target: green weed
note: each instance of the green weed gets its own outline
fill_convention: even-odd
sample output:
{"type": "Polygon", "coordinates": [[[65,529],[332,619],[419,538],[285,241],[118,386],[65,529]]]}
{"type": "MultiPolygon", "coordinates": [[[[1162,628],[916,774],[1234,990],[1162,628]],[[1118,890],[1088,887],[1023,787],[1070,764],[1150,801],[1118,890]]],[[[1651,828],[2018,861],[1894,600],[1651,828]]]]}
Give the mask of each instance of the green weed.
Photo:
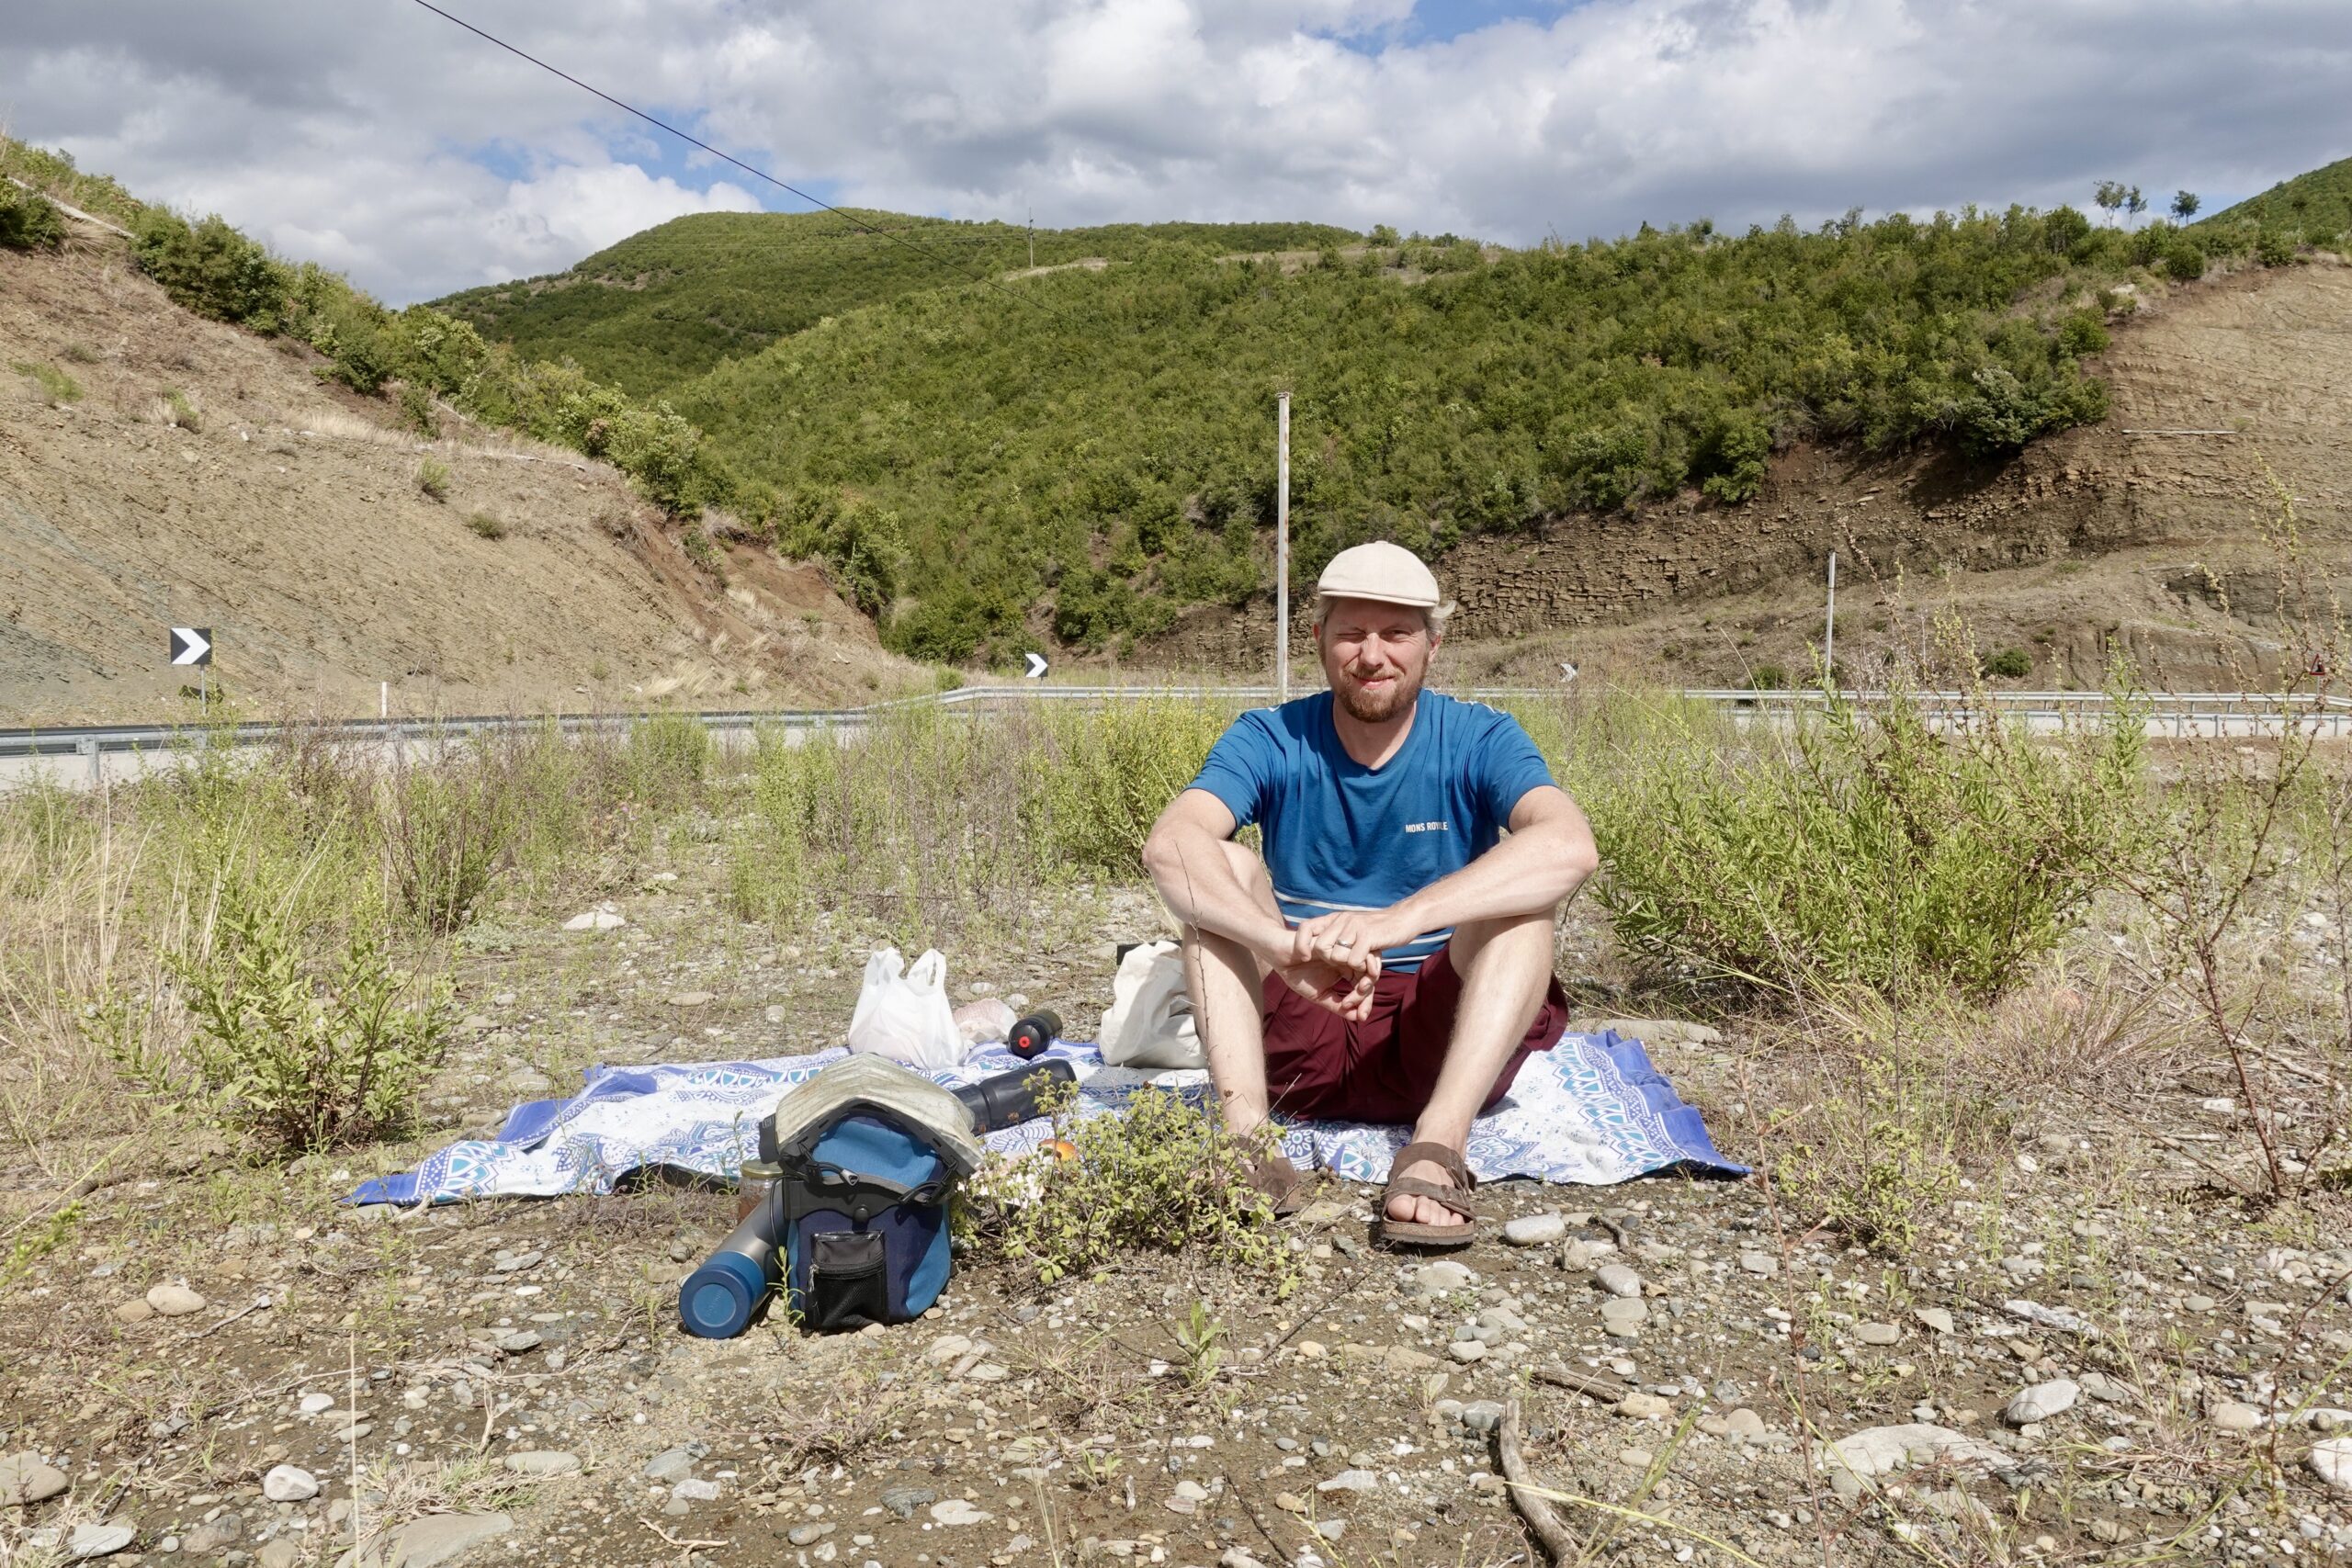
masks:
{"type": "Polygon", "coordinates": [[[261,889],[226,888],[212,952],[179,959],[173,966],[198,1029],[186,1046],[188,1085],[150,1084],[152,1088],[186,1090],[224,1129],[252,1135],[274,1153],[296,1153],[358,1143],[403,1132],[413,1123],[417,1095],[446,1050],[453,1010],[447,982],[421,983],[395,970],[374,934],[356,932],[323,976],[296,931],[261,889]]]}
{"type": "Polygon", "coordinates": [[[470,513],[466,520],[468,528],[478,536],[490,540],[500,540],[507,536],[508,529],[503,521],[491,513],[478,510],[470,513]]]}
{"type": "Polygon", "coordinates": [[[416,478],[417,488],[428,498],[437,502],[446,502],[450,491],[451,473],[448,465],[440,459],[428,457],[420,463],[416,478]]]}
{"type": "MultiPolygon", "coordinates": [[[[1148,1089],[1117,1112],[1074,1118],[1066,1105],[1055,1113],[1057,1132],[1076,1152],[1072,1158],[1035,1156],[1001,1176],[1007,1192],[1021,1195],[1005,1205],[1001,1219],[1002,1243],[1009,1254],[1034,1268],[1043,1284],[1096,1271],[1132,1251],[1195,1252],[1211,1262],[1266,1277],[1279,1299],[1296,1287],[1301,1270],[1265,1199],[1250,1184],[1248,1154],[1210,1117],[1175,1094],[1148,1089]]],[[[1214,1375],[1212,1354],[1222,1333],[1199,1309],[1185,1331],[1198,1330],[1194,1365],[1214,1375]]]]}
{"type": "Polygon", "coordinates": [[[1226,1325],[1213,1315],[1206,1301],[1194,1301],[1187,1318],[1177,1323],[1173,1334],[1182,1353],[1182,1372],[1187,1387],[1198,1390],[1215,1380],[1223,1366],[1226,1356],[1225,1342],[1229,1335],[1226,1325]]]}
{"type": "Polygon", "coordinates": [[[83,388],[72,376],[57,367],[34,362],[12,361],[12,367],[35,382],[40,389],[44,399],[51,407],[78,402],[84,395],[83,388]]]}

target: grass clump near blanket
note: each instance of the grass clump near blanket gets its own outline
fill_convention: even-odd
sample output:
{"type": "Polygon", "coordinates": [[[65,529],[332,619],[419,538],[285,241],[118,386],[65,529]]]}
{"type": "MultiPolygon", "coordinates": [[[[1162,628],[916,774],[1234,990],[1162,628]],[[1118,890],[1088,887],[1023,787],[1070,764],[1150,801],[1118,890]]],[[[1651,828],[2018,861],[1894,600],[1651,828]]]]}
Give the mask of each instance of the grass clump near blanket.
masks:
{"type": "Polygon", "coordinates": [[[1119,1112],[1081,1118],[1071,1116],[1069,1098],[1055,1111],[1058,1134],[1075,1153],[1067,1158],[1034,1155],[1017,1169],[1001,1172],[999,1191],[1020,1194],[1001,1211],[1001,1240],[1007,1252],[1035,1268],[1041,1284],[1091,1273],[1135,1252],[1193,1253],[1207,1263],[1268,1279],[1278,1300],[1296,1288],[1302,1270],[1264,1195],[1250,1185],[1248,1153],[1214,1121],[1173,1093],[1146,1089],[1119,1112]]]}

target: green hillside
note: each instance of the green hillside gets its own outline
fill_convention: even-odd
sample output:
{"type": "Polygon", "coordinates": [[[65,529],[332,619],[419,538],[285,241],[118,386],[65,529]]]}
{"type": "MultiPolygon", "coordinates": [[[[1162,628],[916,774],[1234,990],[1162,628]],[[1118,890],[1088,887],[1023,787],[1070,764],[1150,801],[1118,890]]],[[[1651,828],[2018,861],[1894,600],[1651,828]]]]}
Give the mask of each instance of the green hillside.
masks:
{"type": "Polygon", "coordinates": [[[2202,230],[2222,231],[2241,228],[2280,232],[2303,243],[2318,245],[2334,243],[2352,229],[2352,158],[2346,158],[2294,177],[2211,216],[2196,226],[2202,230]]]}
{"type": "Polygon", "coordinates": [[[1609,508],[1692,485],[1731,503],[1754,492],[1772,447],[1811,434],[1882,447],[1936,435],[1992,454],[2105,412],[2104,387],[2081,376],[2076,360],[2106,344],[2100,292],[2179,243],[2168,227],[2107,231],[2066,209],[1914,220],[1902,217],[1721,235],[1705,226],[1495,256],[1467,243],[1340,254],[1298,273],[1166,252],[1101,274],[1057,274],[1023,285],[1039,310],[970,288],[909,294],[788,339],[678,389],[674,402],[749,482],[774,485],[785,547],[827,554],[869,604],[915,594],[886,629],[904,650],[949,660],[1017,646],[1024,611],[1050,605],[1055,634],[1081,646],[1155,628],[1183,604],[1243,600],[1264,581],[1274,474],[1272,418],[1276,389],[1295,390],[1294,524],[1305,576],[1338,547],[1375,535],[1437,547],[1466,532],[1512,530],[1577,507],[1609,508]]]}
{"type": "MultiPolygon", "coordinates": [[[[589,374],[639,396],[651,396],[831,316],[906,295],[1029,267],[1033,236],[1017,225],[955,221],[852,209],[847,214],[718,214],[684,217],[639,233],[559,274],[464,291],[435,303],[531,359],[573,358],[589,374]]],[[[1318,246],[1357,240],[1347,231],[1312,224],[1170,224],[1035,231],[1035,265],[1058,265],[1087,258],[1132,259],[1149,250],[1172,247],[1204,254],[1318,246]]]]}

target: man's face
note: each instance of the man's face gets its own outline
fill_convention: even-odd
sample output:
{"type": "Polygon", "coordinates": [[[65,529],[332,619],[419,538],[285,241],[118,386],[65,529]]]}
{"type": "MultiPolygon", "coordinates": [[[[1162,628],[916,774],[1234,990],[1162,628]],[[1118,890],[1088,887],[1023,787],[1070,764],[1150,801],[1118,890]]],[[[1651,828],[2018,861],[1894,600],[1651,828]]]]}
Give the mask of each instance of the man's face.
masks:
{"type": "Polygon", "coordinates": [[[1363,723],[1380,723],[1408,709],[1420,692],[1436,642],[1419,609],[1364,601],[1333,600],[1318,636],[1322,664],[1336,700],[1351,717],[1363,723]]]}

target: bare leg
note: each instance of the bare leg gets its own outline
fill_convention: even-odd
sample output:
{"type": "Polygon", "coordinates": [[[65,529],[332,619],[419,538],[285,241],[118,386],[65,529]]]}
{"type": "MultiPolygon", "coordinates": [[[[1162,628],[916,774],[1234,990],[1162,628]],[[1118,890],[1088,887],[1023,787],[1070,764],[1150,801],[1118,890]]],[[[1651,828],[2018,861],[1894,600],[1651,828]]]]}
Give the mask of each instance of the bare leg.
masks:
{"type": "MultiPolygon", "coordinates": [[[[1269,1104],[1264,1043],[1263,965],[1250,949],[1234,940],[1187,927],[1182,946],[1186,988],[1193,1007],[1196,1028],[1228,1132],[1246,1134],[1268,1119],[1269,1104]]],[[[1241,846],[1228,841],[1221,845],[1245,889],[1269,909],[1279,912],[1269,874],[1259,858],[1241,846]]]]}
{"type": "MultiPolygon", "coordinates": [[[[1438,1081],[1414,1128],[1413,1139],[1433,1141],[1458,1151],[1464,1147],[1472,1122],[1535,1018],[1554,976],[1554,910],[1512,919],[1465,923],[1456,929],[1450,942],[1450,958],[1462,980],[1462,996],[1438,1081]]],[[[1426,1199],[1399,1196],[1387,1204],[1388,1218],[1435,1225],[1464,1224],[1459,1216],[1426,1199]]],[[[1444,1185],[1448,1179],[1442,1168],[1425,1160],[1396,1173],[1444,1185]]]]}

